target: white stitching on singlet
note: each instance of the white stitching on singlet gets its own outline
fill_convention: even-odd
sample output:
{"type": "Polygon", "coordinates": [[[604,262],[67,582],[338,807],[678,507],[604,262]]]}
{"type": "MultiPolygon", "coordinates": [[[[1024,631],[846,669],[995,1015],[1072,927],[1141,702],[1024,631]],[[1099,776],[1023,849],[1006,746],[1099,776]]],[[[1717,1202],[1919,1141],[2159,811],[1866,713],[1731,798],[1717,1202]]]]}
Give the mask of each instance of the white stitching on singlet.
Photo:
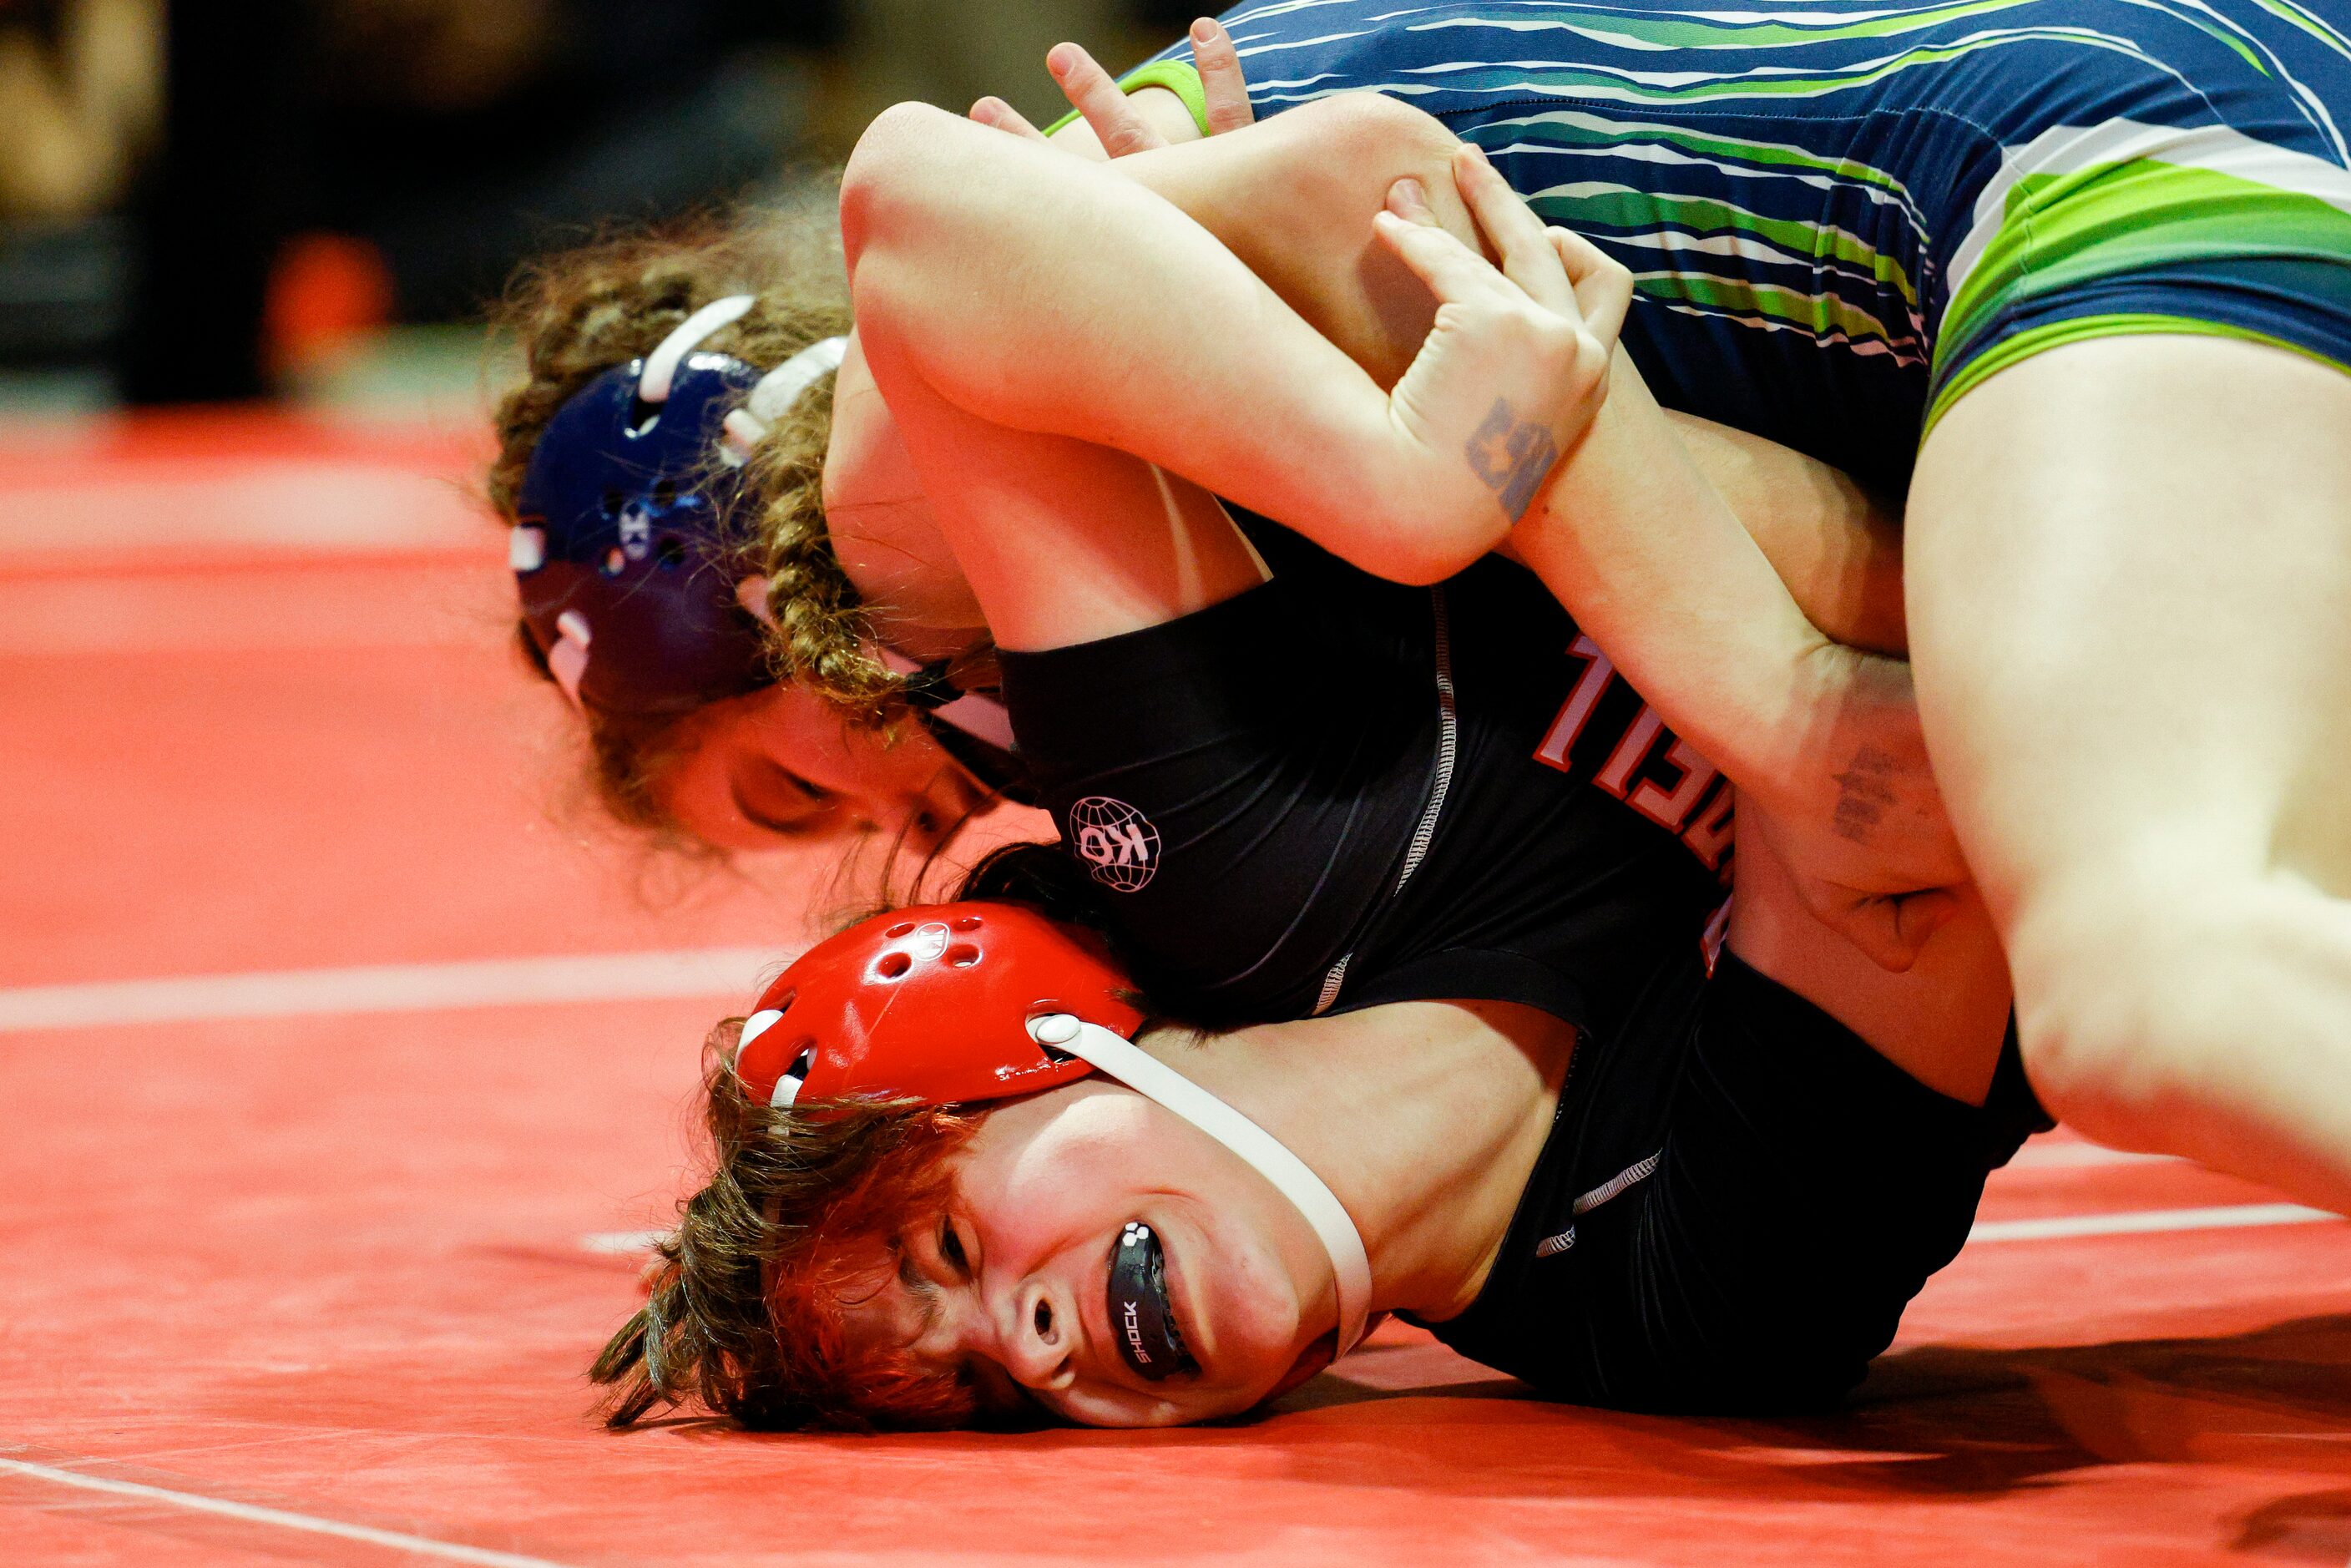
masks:
{"type": "Polygon", "coordinates": [[[1345,974],[1352,958],[1352,953],[1344,955],[1325,975],[1312,1013],[1317,1016],[1326,1011],[1335,1001],[1343,985],[1345,974]]]}
{"type": "Polygon", "coordinates": [[[1442,586],[1430,589],[1434,624],[1435,674],[1439,704],[1440,733],[1436,772],[1428,801],[1410,844],[1392,897],[1399,894],[1426,853],[1443,808],[1457,759],[1458,739],[1458,705],[1450,662],[1448,612],[1442,586]]]}
{"type": "Polygon", "coordinates": [[[1607,1182],[1578,1197],[1572,1207],[1572,1213],[1577,1218],[1583,1217],[1654,1174],[1663,1157],[1661,1150],[1627,1167],[1607,1182]]]}
{"type": "MultiPolygon", "coordinates": [[[[1572,1214],[1579,1218],[1606,1203],[1655,1173],[1662,1159],[1661,1150],[1621,1171],[1616,1176],[1576,1198],[1572,1206],[1572,1214]]],[[[1540,1240],[1533,1250],[1537,1260],[1552,1257],[1570,1249],[1576,1242],[1576,1228],[1572,1224],[1567,1229],[1540,1240]]]]}
{"type": "MultiPolygon", "coordinates": [[[[1430,589],[1434,629],[1433,643],[1435,680],[1438,695],[1440,727],[1436,769],[1429,795],[1390,898],[1398,896],[1427,852],[1443,808],[1457,759],[1458,737],[1458,703],[1450,662],[1448,610],[1442,585],[1430,589]]],[[[1312,1013],[1318,1017],[1337,1001],[1353,952],[1343,955],[1325,975],[1312,1013]]]]}

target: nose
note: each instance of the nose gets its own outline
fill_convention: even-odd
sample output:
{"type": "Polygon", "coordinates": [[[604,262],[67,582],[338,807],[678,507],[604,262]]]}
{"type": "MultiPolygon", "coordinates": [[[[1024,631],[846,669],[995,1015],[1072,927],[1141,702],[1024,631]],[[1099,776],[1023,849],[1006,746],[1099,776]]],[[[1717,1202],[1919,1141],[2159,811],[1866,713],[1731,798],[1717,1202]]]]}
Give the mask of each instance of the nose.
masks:
{"type": "Polygon", "coordinates": [[[987,798],[958,768],[949,765],[914,788],[904,790],[873,810],[868,820],[887,825],[892,831],[901,834],[906,849],[924,854],[935,849],[987,798]]]}
{"type": "Polygon", "coordinates": [[[1000,1363],[1014,1380],[1033,1390],[1050,1392],[1067,1387],[1074,1381],[1078,1325],[1073,1312],[1042,1280],[1025,1282],[1001,1308],[1005,1319],[996,1326],[1000,1363]]]}

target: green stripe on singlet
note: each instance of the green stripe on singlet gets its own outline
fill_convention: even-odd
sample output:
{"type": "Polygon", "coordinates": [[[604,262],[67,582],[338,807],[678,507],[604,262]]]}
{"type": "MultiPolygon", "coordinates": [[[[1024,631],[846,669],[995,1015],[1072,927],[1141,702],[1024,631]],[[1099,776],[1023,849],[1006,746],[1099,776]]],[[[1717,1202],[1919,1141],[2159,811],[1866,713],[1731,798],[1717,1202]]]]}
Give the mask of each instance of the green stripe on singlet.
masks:
{"type": "Polygon", "coordinates": [[[1526,201],[1549,221],[1591,235],[1614,230],[1618,238],[1670,225],[1686,228],[1699,240],[1750,238],[1775,253],[1767,259],[1791,263],[1834,261],[1891,287],[1915,308],[1918,293],[1898,258],[1880,251],[1852,232],[1806,220],[1775,218],[1710,197],[1642,191],[1614,183],[1581,182],[1529,193],[1526,201]]]}
{"type": "Polygon", "coordinates": [[[1692,271],[1635,271],[1633,278],[1639,292],[1663,301],[1700,308],[1705,313],[1740,317],[1797,328],[1822,342],[1840,340],[1896,351],[1917,342],[1907,331],[1897,332],[1863,307],[1832,294],[1815,294],[1775,284],[1692,271]]]}
{"type": "MultiPolygon", "coordinates": [[[[1707,51],[1779,51],[1792,55],[1815,46],[1894,40],[1973,18],[1984,24],[1962,47],[1970,49],[2028,37],[2058,37],[2098,47],[2132,47],[2120,38],[2101,38],[2087,27],[2050,26],[2037,21],[2039,0],[1958,0],[1954,4],[1882,11],[1853,19],[1828,14],[1792,19],[1791,14],[1692,9],[1636,12],[1616,5],[1546,6],[1558,14],[1531,16],[1499,14],[1446,17],[1411,25],[1414,31],[1490,30],[1539,38],[1543,33],[1564,33],[1622,48],[1700,55],[1707,51]],[[2011,12],[2028,19],[2008,26],[1991,25],[2011,12]]],[[[2219,23],[2184,11],[2173,13],[2172,19],[2197,27],[2264,75],[2270,73],[2255,52],[2219,23]]],[[[1496,51],[1489,47],[1470,52],[1482,64],[1496,51]]],[[[2290,0],[2258,0],[2274,9],[2290,0]]]]}
{"type": "Polygon", "coordinates": [[[2351,37],[2303,6],[2289,0],[2254,0],[2262,8],[2281,18],[2339,52],[2351,52],[2351,37]]]}
{"type": "Polygon", "coordinates": [[[1675,191],[1695,167],[1701,180],[1733,185],[1786,180],[1852,192],[1858,210],[1888,209],[1923,246],[1927,233],[1907,189],[1886,172],[1845,157],[1824,157],[1794,144],[1743,139],[1662,121],[1642,113],[1561,108],[1475,124],[1464,131],[1491,154],[1522,159],[1513,172],[1535,210],[1548,221],[1616,243],[1644,295],[1672,308],[1800,330],[1826,341],[1876,340],[1904,357],[1924,359],[1918,287],[1899,256],[1879,249],[1859,232],[1815,221],[1772,216],[1713,193],[1675,191]],[[1756,263],[1811,267],[1814,287],[1757,279],[1756,263]],[[1625,183],[1622,172],[1625,162],[1648,166],[1656,178],[1625,183]],[[1588,167],[1610,169],[1616,179],[1557,179],[1588,167]],[[1880,302],[1855,273],[1900,297],[1880,302]],[[1881,320],[1871,307],[1893,306],[1894,319],[1881,320]],[[1654,253],[1660,266],[1644,268],[1640,251],[1654,253]]]}
{"type": "Polygon", "coordinates": [[[2196,318],[2138,312],[2120,312],[2065,319],[2026,329],[2004,340],[1970,361],[1938,391],[1921,431],[1922,443],[1944,413],[1968,392],[1995,374],[2036,355],[2068,344],[2109,337],[2163,335],[2215,337],[2252,342],[2283,350],[2351,375],[2351,366],[2300,345],[2248,328],[2196,318]]]}
{"type": "Polygon", "coordinates": [[[2278,258],[2309,262],[2297,275],[2298,285],[2317,290],[2334,308],[2351,314],[2351,214],[2327,200],[2218,171],[2147,159],[2129,159],[2022,179],[2007,196],[1997,230],[1949,302],[1936,345],[1935,373],[1939,382],[1927,416],[1929,427],[1955,398],[1997,370],[2058,343],[2134,331],[2190,331],[2271,341],[2251,329],[2211,321],[2180,325],[2185,318],[2132,313],[2079,319],[2022,332],[1950,374],[1971,343],[2009,308],[2046,294],[2089,281],[2203,260],[2278,258]]]}
{"type": "Polygon", "coordinates": [[[1916,227],[1915,206],[1903,184],[1888,172],[1847,157],[1822,155],[1796,144],[1734,137],[1708,128],[1695,128],[1652,119],[1631,117],[1620,110],[1556,109],[1474,123],[1462,132],[1492,153],[1522,148],[1554,152],[1630,151],[1636,157],[1646,146],[1667,148],[1687,160],[1733,174],[1755,171],[1797,178],[1812,178],[1866,184],[1899,204],[1916,227]]]}

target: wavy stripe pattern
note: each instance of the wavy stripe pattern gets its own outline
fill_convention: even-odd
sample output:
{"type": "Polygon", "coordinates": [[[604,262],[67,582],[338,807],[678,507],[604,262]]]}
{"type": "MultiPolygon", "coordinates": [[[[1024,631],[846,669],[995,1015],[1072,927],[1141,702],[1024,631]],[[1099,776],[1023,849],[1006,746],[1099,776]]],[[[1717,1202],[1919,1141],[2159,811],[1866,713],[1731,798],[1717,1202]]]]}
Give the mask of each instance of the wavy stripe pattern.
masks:
{"type": "Polygon", "coordinates": [[[1347,90],[1378,90],[1416,104],[1481,146],[1546,219],[1587,233],[1635,272],[1640,298],[1625,340],[1664,401],[1779,439],[1873,477],[1899,480],[1942,390],[2003,338],[2088,310],[2106,263],[2130,275],[2133,320],[2183,315],[2351,361],[2351,230],[2314,215],[2350,185],[2351,36],[2335,10],[2294,0],[1815,0],[1747,7],[1518,0],[1403,5],[1394,0],[1268,0],[1227,13],[1260,115],[1347,90]],[[2255,236],[2264,279],[2237,321],[2215,235],[2232,226],[2255,236]],[[2085,163],[2088,152],[2129,145],[2115,163],[2177,162],[2214,178],[2173,180],[2085,163]],[[2065,235],[2061,257],[2030,243],[2032,233],[2065,235]],[[2065,288],[2033,282],[2058,261],[2065,288]]]}

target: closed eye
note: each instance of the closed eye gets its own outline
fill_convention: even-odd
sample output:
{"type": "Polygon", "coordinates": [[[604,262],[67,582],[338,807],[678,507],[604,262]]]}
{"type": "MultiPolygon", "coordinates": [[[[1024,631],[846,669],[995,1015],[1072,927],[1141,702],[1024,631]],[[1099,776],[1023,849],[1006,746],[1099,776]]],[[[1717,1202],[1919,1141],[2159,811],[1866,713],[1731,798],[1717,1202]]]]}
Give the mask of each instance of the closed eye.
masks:
{"type": "Polygon", "coordinates": [[[766,831],[788,837],[821,831],[830,822],[829,810],[835,799],[833,793],[771,763],[760,772],[759,782],[767,786],[782,785],[780,810],[776,810],[778,790],[769,787],[759,791],[766,798],[755,801],[739,774],[730,779],[730,794],[736,809],[747,822],[766,831]]]}

